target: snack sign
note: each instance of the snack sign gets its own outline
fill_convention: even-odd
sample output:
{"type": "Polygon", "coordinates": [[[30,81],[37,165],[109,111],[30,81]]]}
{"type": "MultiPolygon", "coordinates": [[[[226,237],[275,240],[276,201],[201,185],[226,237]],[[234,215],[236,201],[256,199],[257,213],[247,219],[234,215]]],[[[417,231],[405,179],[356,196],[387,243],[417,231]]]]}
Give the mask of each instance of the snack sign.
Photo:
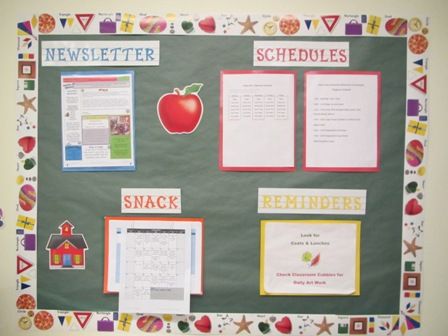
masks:
{"type": "Polygon", "coordinates": [[[121,188],[121,213],[181,213],[181,189],[168,189],[146,188],[121,188]]]}

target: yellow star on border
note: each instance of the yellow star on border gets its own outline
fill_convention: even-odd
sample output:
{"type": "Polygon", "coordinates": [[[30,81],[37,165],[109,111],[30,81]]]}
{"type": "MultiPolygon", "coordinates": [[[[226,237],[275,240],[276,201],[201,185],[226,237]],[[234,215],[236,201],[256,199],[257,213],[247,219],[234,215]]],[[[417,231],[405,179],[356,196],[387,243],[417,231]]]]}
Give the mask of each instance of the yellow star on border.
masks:
{"type": "Polygon", "coordinates": [[[23,95],[23,101],[21,102],[16,103],[24,108],[24,113],[27,113],[29,109],[30,109],[36,112],[36,109],[33,103],[36,98],[37,97],[29,98],[25,95],[23,95]]]}
{"type": "Polygon", "coordinates": [[[320,323],[314,323],[315,326],[319,328],[319,330],[317,334],[318,335],[322,334],[322,333],[326,332],[331,335],[331,333],[330,328],[335,324],[333,323],[327,323],[326,317],[324,317],[322,322],[320,323]]]}
{"type": "Polygon", "coordinates": [[[254,322],[252,321],[246,321],[246,318],[244,314],[243,317],[241,321],[239,322],[232,322],[240,328],[236,331],[236,334],[238,334],[243,331],[250,333],[250,331],[249,326],[254,322]]]}
{"type": "Polygon", "coordinates": [[[258,23],[258,21],[251,21],[249,14],[244,22],[238,21],[239,24],[243,26],[243,28],[240,34],[244,34],[246,32],[250,30],[251,32],[255,34],[254,25],[258,23]]]}
{"type": "Polygon", "coordinates": [[[416,238],[415,238],[410,242],[403,240],[404,244],[405,244],[407,249],[403,254],[412,253],[413,256],[416,257],[416,251],[421,249],[423,248],[417,245],[416,244],[416,238]]]}

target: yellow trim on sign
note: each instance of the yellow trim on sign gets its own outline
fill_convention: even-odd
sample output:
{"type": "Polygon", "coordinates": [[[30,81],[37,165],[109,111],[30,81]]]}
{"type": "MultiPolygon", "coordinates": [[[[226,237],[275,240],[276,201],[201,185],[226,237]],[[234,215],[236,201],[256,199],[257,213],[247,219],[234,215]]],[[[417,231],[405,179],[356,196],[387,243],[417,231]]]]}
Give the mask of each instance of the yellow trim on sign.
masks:
{"type": "Polygon", "coordinates": [[[259,292],[260,290],[260,295],[270,295],[265,291],[264,284],[264,264],[265,252],[264,254],[265,248],[265,229],[266,223],[269,221],[262,220],[261,223],[261,227],[260,248],[260,285],[259,292]]]}

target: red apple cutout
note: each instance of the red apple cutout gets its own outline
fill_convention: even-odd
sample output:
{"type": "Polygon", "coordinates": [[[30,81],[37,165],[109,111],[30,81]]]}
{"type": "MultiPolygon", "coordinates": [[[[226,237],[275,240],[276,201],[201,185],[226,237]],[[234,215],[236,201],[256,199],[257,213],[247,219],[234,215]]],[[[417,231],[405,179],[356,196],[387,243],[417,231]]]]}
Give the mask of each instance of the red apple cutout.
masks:
{"type": "Polygon", "coordinates": [[[203,103],[197,93],[198,93],[204,84],[198,83],[194,83],[188,86],[187,86],[181,91],[176,88],[173,93],[164,94],[159,100],[157,106],[157,111],[160,122],[166,131],[170,134],[189,134],[194,132],[200,123],[203,113],[203,103]]]}

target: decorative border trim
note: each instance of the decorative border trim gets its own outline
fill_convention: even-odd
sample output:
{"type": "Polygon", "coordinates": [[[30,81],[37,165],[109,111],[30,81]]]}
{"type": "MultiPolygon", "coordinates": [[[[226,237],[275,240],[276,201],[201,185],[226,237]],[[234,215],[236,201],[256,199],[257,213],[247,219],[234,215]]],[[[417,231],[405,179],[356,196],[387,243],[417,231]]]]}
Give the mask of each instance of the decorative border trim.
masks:
{"type": "Polygon", "coordinates": [[[271,15],[240,15],[224,14],[216,16],[178,13],[158,14],[116,12],[110,13],[48,13],[25,15],[19,18],[17,26],[17,86],[16,90],[17,140],[17,221],[16,234],[17,268],[16,277],[18,326],[24,330],[66,330],[154,332],[180,334],[238,334],[243,331],[256,335],[273,334],[319,335],[323,334],[378,335],[419,335],[422,295],[422,251],[423,245],[425,173],[427,140],[428,102],[427,78],[428,74],[428,18],[413,17],[408,19],[374,15],[271,15]],[[328,315],[197,313],[184,316],[170,315],[154,316],[108,312],[87,312],[43,310],[36,310],[36,251],[23,243],[26,235],[35,238],[37,227],[37,123],[38,101],[38,39],[40,34],[75,34],[88,35],[109,34],[124,35],[131,34],[264,36],[357,36],[406,38],[408,43],[407,64],[406,125],[403,197],[402,248],[400,311],[395,315],[354,315],[348,316],[328,315]]]}

